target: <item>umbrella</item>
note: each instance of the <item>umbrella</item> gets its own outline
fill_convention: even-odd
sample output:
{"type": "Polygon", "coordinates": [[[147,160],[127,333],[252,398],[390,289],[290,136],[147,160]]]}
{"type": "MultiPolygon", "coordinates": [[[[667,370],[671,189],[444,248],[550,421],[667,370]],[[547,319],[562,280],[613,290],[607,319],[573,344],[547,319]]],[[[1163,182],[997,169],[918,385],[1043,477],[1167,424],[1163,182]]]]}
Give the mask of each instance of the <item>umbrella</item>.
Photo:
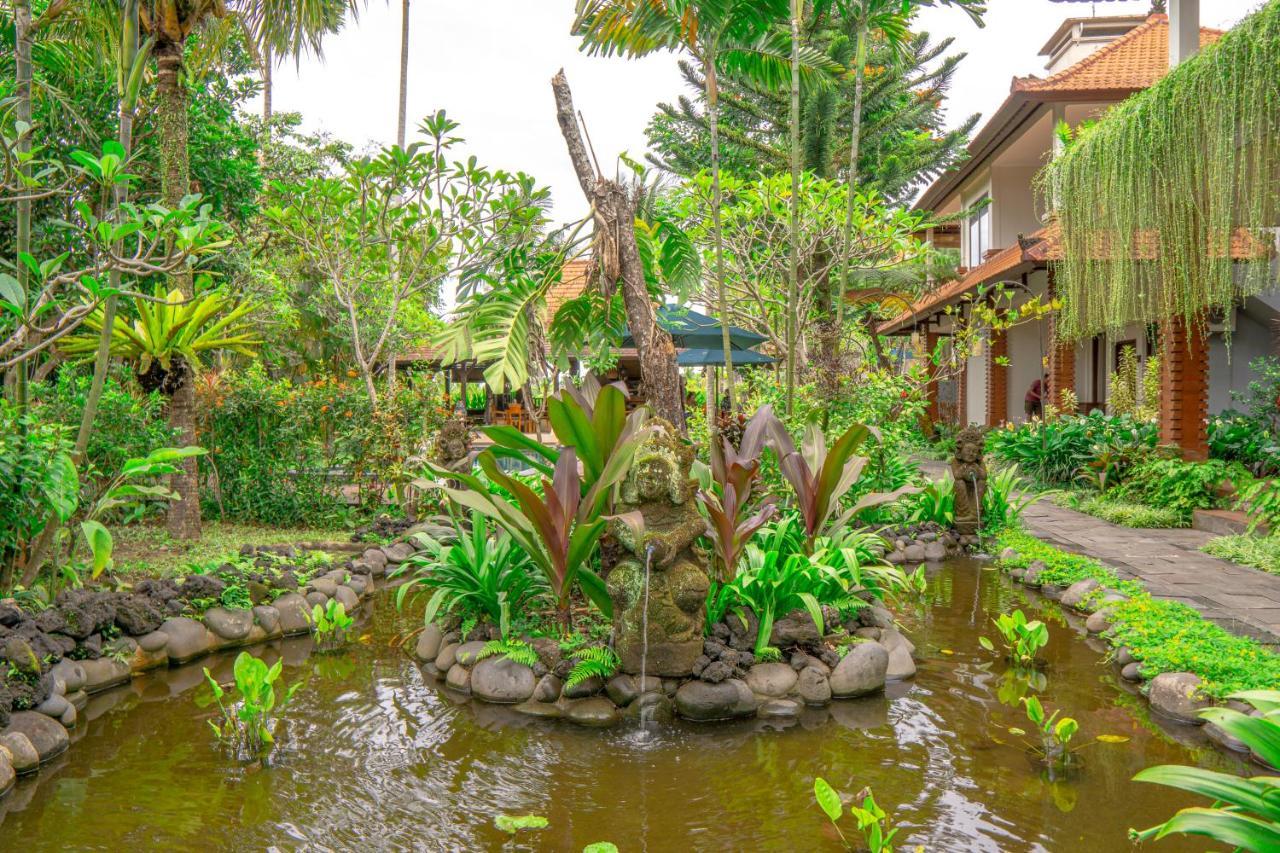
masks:
{"type": "MultiPolygon", "coordinates": [[[[723,338],[719,320],[688,308],[674,305],[663,305],[658,310],[658,323],[671,334],[676,347],[690,349],[707,348],[722,351],[723,338]]],[[[766,336],[737,327],[729,326],[731,345],[736,363],[738,348],[745,350],[766,341],[766,336]]],[[[623,348],[637,345],[629,332],[622,342],[623,348]]]]}
{"type": "MultiPolygon", "coordinates": [[[[717,348],[695,348],[683,350],[677,354],[677,365],[686,367],[701,366],[723,366],[725,362],[725,354],[723,349],[717,348]]],[[[751,365],[763,365],[775,363],[776,359],[750,349],[733,349],[732,356],[735,367],[751,365]]]]}

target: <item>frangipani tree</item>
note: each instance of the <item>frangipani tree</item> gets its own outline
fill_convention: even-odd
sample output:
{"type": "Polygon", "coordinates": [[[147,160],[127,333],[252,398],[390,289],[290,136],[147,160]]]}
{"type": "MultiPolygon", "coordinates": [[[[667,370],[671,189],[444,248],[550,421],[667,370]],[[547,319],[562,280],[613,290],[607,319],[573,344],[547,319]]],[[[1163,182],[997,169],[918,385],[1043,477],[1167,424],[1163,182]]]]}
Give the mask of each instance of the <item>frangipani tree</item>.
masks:
{"type": "Polygon", "coordinates": [[[459,125],[440,112],[426,118],[421,128],[427,139],[404,148],[392,147],[350,163],[343,175],[313,178],[299,185],[274,184],[271,189],[272,203],[264,213],[281,237],[313,265],[324,285],[314,296],[317,309],[345,328],[353,358],[373,407],[380,401],[374,380],[399,332],[398,321],[407,303],[435,304],[444,282],[456,277],[466,283],[502,271],[501,260],[537,236],[542,226],[549,192],[528,175],[487,169],[473,158],[450,160],[461,139],[452,135],[459,125]]]}

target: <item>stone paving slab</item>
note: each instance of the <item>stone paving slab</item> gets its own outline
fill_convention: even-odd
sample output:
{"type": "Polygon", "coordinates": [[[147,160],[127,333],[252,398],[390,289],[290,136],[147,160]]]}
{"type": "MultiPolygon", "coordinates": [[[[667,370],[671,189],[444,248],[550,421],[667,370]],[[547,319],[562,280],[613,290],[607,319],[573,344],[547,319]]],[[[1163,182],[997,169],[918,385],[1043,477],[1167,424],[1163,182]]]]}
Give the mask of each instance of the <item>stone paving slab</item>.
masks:
{"type": "MultiPolygon", "coordinates": [[[[1042,499],[1023,513],[1023,522],[1033,534],[1064,549],[1100,560],[1123,578],[1141,581],[1153,597],[1186,602],[1208,619],[1233,633],[1254,638],[1280,650],[1280,577],[1210,556],[1197,550],[1215,535],[1192,529],[1157,530],[1125,528],[1042,499]]],[[[946,464],[927,460],[919,465],[929,476],[941,476],[946,464]]]]}

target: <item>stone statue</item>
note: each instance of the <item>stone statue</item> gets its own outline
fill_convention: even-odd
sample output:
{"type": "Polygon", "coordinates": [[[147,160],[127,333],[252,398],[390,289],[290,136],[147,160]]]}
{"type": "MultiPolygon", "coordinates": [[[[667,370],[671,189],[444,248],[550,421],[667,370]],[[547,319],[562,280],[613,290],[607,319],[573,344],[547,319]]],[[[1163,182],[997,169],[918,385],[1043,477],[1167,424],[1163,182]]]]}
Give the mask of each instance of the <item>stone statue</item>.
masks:
{"type": "Polygon", "coordinates": [[[985,441],[984,431],[976,427],[968,427],[958,433],[956,440],[955,455],[951,462],[951,470],[955,483],[954,517],[956,530],[962,535],[976,535],[982,525],[981,510],[987,479],[987,472],[983,457],[985,441]]]}
{"type": "Polygon", "coordinates": [[[465,471],[469,469],[473,460],[471,452],[471,430],[464,414],[451,417],[442,424],[435,439],[432,457],[433,462],[449,471],[465,471]]]}
{"type": "Polygon", "coordinates": [[[620,488],[619,514],[636,513],[643,517],[643,526],[614,521],[611,531],[628,555],[608,575],[607,588],[614,607],[613,626],[615,647],[625,672],[670,677],[690,676],[695,659],[702,653],[705,604],[710,584],[705,556],[694,549],[693,544],[707,529],[694,501],[697,485],[690,475],[694,449],[680,439],[670,423],[658,418],[650,422],[652,431],[639,448],[632,467],[620,488]],[[648,564],[649,585],[646,597],[646,560],[648,564]]]}

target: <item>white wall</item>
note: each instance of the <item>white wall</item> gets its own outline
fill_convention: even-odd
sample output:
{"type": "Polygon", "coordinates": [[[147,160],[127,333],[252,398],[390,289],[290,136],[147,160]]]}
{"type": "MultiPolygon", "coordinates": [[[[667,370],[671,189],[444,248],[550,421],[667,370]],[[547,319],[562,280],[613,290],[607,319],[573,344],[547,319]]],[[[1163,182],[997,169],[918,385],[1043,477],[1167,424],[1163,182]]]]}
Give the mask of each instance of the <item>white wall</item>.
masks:
{"type": "Polygon", "coordinates": [[[966,373],[966,412],[963,419],[965,425],[974,424],[985,425],[987,404],[987,385],[989,349],[985,342],[979,355],[972,356],[967,360],[966,373]]]}
{"type": "Polygon", "coordinates": [[[1230,392],[1242,393],[1247,391],[1249,383],[1258,377],[1250,367],[1251,362],[1260,357],[1273,354],[1272,335],[1266,326],[1242,311],[1236,311],[1236,323],[1229,350],[1224,334],[1214,332],[1210,338],[1209,357],[1210,368],[1208,409],[1210,414],[1215,414],[1235,405],[1230,392]]]}
{"type": "Polygon", "coordinates": [[[991,170],[991,184],[993,219],[993,234],[992,247],[1002,249],[1014,245],[1019,234],[1028,235],[1041,228],[1042,224],[1036,216],[1032,183],[1038,167],[1008,166],[993,166],[991,170]]]}

